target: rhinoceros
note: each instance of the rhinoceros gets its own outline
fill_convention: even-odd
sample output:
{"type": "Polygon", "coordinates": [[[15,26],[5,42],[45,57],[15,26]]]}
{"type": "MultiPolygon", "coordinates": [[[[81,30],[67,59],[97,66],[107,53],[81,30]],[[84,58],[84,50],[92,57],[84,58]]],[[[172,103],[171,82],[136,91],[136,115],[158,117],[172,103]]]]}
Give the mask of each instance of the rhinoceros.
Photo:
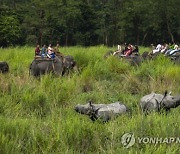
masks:
{"type": "Polygon", "coordinates": [[[89,103],[85,105],[79,105],[79,104],[75,106],[75,111],[82,114],[88,115],[91,120],[94,121],[98,120],[99,118],[102,122],[106,122],[110,120],[115,118],[120,115],[128,112],[129,110],[125,105],[120,102],[117,102],[109,104],[93,104],[90,100],[89,103]]]}
{"type": "Polygon", "coordinates": [[[158,112],[162,110],[168,111],[172,108],[175,108],[179,106],[180,104],[180,94],[176,96],[172,96],[166,91],[164,95],[162,94],[158,94],[153,92],[150,94],[143,96],[140,101],[140,106],[142,111],[148,113],[146,112],[156,111],[158,112]]]}

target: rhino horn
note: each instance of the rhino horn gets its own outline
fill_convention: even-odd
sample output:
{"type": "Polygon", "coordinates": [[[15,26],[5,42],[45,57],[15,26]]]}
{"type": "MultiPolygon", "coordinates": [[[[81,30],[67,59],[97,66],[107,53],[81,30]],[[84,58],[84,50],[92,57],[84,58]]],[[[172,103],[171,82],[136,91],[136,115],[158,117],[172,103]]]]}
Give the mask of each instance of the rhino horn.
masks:
{"type": "Polygon", "coordinates": [[[101,107],[99,107],[99,108],[95,110],[95,113],[96,115],[101,107]]]}

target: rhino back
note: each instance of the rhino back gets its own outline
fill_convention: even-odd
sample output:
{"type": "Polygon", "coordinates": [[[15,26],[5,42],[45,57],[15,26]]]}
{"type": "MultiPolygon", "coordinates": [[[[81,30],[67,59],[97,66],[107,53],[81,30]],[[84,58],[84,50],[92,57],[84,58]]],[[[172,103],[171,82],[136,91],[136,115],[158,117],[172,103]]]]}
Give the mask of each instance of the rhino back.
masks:
{"type": "Polygon", "coordinates": [[[159,105],[161,104],[159,104],[162,100],[164,96],[160,94],[152,93],[147,95],[146,95],[141,98],[140,102],[140,106],[143,112],[144,111],[150,111],[159,109],[159,105]]]}
{"type": "Polygon", "coordinates": [[[118,102],[110,104],[104,106],[99,109],[98,114],[98,118],[99,118],[103,121],[107,121],[111,119],[115,118],[119,115],[127,112],[127,107],[125,105],[121,104],[118,102]]]}

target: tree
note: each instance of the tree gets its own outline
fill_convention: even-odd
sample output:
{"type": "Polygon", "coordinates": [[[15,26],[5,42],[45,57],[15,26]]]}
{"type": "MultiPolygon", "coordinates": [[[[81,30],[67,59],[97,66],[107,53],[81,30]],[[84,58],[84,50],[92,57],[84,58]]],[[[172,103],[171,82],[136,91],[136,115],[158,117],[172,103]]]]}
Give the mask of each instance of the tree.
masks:
{"type": "Polygon", "coordinates": [[[15,13],[10,9],[8,7],[2,6],[0,9],[0,46],[5,46],[12,45],[18,43],[18,39],[19,39],[21,35],[21,31],[19,22],[17,17],[15,13]]]}
{"type": "Polygon", "coordinates": [[[180,1],[178,0],[134,0],[59,0],[12,0],[1,0],[0,2],[1,6],[6,6],[6,12],[12,12],[0,15],[1,25],[0,33],[1,37],[1,44],[7,44],[5,45],[21,43],[34,45],[35,43],[44,44],[50,43],[54,44],[58,41],[62,45],[83,45],[87,46],[94,45],[103,44],[112,46],[120,43],[127,42],[135,44],[144,45],[152,43],[158,43],[179,41],[180,29],[180,16],[178,12],[180,8],[180,1]],[[15,27],[12,30],[11,26],[15,27]],[[23,31],[23,34],[20,32],[23,31]]]}

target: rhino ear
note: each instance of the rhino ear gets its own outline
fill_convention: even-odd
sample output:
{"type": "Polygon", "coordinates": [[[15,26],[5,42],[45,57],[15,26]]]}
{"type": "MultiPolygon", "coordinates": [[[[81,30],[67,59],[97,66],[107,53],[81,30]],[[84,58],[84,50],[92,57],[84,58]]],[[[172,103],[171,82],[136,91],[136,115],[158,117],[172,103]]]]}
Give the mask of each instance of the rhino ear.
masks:
{"type": "Polygon", "coordinates": [[[90,107],[94,106],[92,105],[92,101],[90,99],[89,102],[88,102],[90,107]]]}
{"type": "Polygon", "coordinates": [[[94,104],[93,106],[91,99],[89,102],[90,109],[93,111],[95,110],[94,104]]]}
{"type": "Polygon", "coordinates": [[[164,97],[166,97],[168,93],[167,89],[164,94],[164,97]]]}
{"type": "Polygon", "coordinates": [[[91,98],[90,100],[88,100],[89,105],[92,105],[93,102],[91,98]]]}

